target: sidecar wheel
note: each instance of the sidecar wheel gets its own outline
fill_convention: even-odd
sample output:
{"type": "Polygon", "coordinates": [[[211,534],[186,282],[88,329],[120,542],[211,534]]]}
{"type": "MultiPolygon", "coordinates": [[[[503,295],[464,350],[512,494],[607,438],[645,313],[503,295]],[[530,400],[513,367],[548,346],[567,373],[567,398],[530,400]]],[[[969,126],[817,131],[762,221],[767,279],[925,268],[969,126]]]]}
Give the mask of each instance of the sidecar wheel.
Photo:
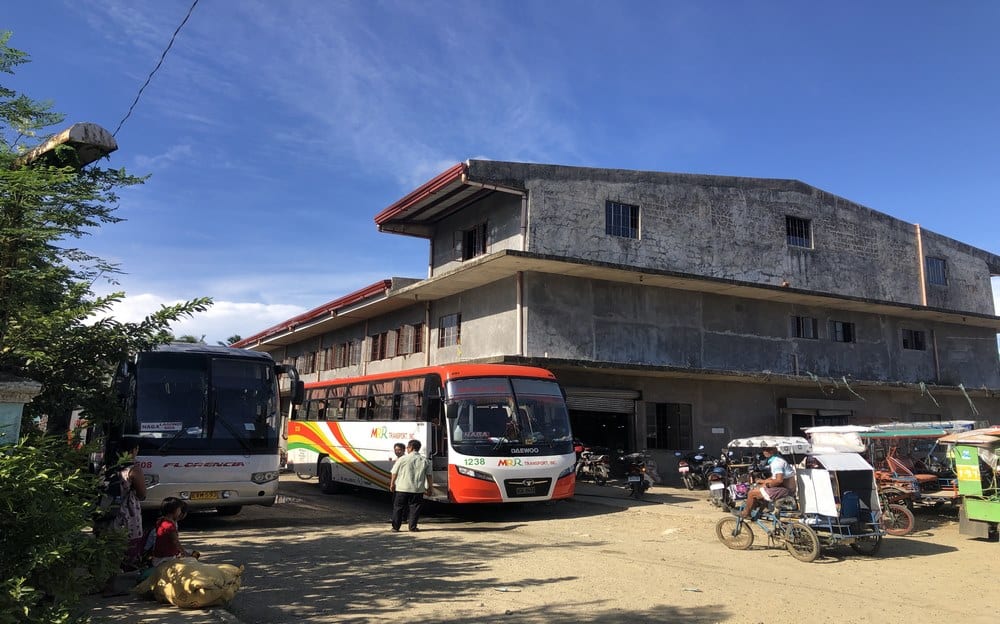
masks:
{"type": "Polygon", "coordinates": [[[818,558],[821,548],[819,539],[816,533],[810,526],[796,522],[786,524],[784,529],[785,533],[785,544],[788,551],[794,558],[800,561],[809,563],[814,561],[818,558]]]}

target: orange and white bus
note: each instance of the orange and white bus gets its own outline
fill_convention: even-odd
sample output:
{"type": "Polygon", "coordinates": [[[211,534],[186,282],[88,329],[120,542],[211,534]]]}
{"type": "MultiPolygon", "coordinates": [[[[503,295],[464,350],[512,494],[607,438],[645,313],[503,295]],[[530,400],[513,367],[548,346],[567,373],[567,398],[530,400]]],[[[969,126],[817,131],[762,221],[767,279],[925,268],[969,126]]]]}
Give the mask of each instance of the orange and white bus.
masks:
{"type": "Polygon", "coordinates": [[[457,503],[488,503],[542,501],[572,497],[575,484],[575,456],[568,413],[562,391],[552,373],[544,369],[510,365],[454,364],[306,384],[306,400],[288,425],[288,467],[302,477],[318,476],[323,493],[335,493],[346,485],[388,490],[394,443],[418,439],[422,444],[421,452],[432,458],[434,477],[433,500],[457,503]]]}

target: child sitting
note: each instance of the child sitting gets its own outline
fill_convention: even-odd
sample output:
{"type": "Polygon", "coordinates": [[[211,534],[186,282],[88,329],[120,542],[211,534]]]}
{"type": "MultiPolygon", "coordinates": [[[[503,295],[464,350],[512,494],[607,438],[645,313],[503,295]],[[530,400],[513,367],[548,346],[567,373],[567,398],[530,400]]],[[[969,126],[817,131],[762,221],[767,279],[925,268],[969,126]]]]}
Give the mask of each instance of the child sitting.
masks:
{"type": "Polygon", "coordinates": [[[151,562],[154,567],[165,561],[187,557],[200,558],[200,551],[188,551],[180,544],[178,524],[187,514],[187,503],[175,497],[166,497],[161,504],[161,515],[152,528],[147,539],[147,547],[151,556],[151,562]]]}

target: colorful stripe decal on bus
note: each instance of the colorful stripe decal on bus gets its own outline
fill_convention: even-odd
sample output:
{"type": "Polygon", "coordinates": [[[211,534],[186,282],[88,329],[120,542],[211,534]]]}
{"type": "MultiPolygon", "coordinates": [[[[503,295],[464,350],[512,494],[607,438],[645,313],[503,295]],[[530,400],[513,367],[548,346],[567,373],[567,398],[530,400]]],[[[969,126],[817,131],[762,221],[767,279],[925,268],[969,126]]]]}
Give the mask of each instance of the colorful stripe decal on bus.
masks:
{"type": "Polygon", "coordinates": [[[365,480],[387,488],[389,481],[389,472],[380,468],[360,455],[346,440],[338,423],[332,422],[317,423],[305,422],[296,422],[290,427],[288,449],[304,448],[319,455],[327,455],[332,461],[365,480]]]}

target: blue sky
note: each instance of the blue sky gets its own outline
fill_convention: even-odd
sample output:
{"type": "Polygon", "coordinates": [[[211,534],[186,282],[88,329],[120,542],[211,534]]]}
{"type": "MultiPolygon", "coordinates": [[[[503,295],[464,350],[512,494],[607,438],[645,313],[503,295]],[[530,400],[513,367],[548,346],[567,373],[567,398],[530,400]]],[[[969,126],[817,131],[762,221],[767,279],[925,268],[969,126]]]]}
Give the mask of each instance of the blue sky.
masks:
{"type": "MultiPolygon", "coordinates": [[[[1000,169],[1000,3],[981,1],[956,6],[939,2],[625,2],[570,0],[435,2],[201,0],[122,130],[109,165],[152,176],[145,185],[122,193],[119,225],[107,226],[81,242],[84,249],[121,264],[128,303],[117,315],[136,319],[163,303],[207,295],[217,300],[212,310],[174,328],[215,342],[233,334],[249,334],[388,276],[426,276],[427,241],[376,232],[374,214],[459,160],[487,158],[586,166],[796,179],[974,246],[1000,253],[997,173],[1000,169]]],[[[53,104],[70,122],[91,121],[114,131],[192,2],[188,0],[38,0],[5,4],[0,29],[14,31],[10,44],[33,57],[3,84],[53,104]]]]}

